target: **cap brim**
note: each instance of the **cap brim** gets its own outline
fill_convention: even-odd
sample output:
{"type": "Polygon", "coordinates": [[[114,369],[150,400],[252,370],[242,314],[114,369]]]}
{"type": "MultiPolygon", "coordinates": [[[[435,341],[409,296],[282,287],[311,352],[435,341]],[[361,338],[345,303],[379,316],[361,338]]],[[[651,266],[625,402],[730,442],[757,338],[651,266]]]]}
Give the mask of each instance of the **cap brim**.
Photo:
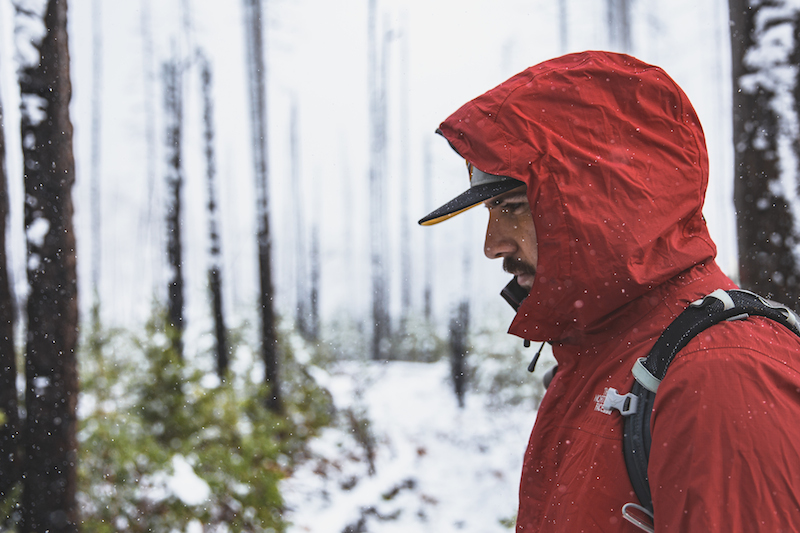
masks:
{"type": "Polygon", "coordinates": [[[515,179],[507,178],[501,181],[483,184],[471,187],[466,191],[449,202],[438,208],[419,220],[419,224],[425,226],[433,225],[448,219],[476,206],[489,199],[524,185],[524,183],[515,179]]]}

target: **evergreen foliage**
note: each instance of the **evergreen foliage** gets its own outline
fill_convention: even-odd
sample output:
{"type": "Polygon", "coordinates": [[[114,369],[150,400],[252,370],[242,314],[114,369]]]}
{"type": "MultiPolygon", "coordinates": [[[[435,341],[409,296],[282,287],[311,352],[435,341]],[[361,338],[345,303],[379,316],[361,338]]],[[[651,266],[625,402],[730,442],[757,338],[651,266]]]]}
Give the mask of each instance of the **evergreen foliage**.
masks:
{"type": "Polygon", "coordinates": [[[262,532],[286,530],[282,516],[283,504],[277,485],[303,454],[307,440],[331,419],[330,400],[327,392],[319,388],[304,367],[296,363],[288,342],[281,341],[286,379],[286,414],[278,416],[264,408],[264,385],[251,380],[252,367],[223,381],[192,366],[192,358],[182,358],[174,349],[161,312],[148,325],[144,338],[131,340],[119,331],[108,335],[105,341],[89,340],[84,358],[79,460],[80,496],[85,531],[183,531],[192,521],[202,523],[206,531],[239,531],[262,532]],[[200,498],[181,497],[169,487],[172,474],[190,464],[200,498]]]}
{"type": "MultiPolygon", "coordinates": [[[[385,339],[388,346],[385,352],[386,360],[398,361],[431,362],[438,361],[448,353],[448,341],[437,332],[434,324],[420,317],[410,316],[402,332],[398,330],[385,339]]],[[[313,362],[323,365],[330,364],[338,360],[359,360],[369,353],[369,329],[356,320],[341,317],[323,326],[321,338],[325,340],[317,344],[314,352],[319,359],[313,362]]]]}
{"type": "Polygon", "coordinates": [[[489,324],[481,328],[470,336],[470,366],[466,370],[471,382],[470,388],[484,393],[492,406],[517,405],[528,403],[534,409],[538,407],[545,393],[542,377],[554,363],[550,349],[545,350],[533,374],[529,373],[526,369],[539,346],[524,347],[521,339],[510,335],[498,335],[497,331],[502,331],[499,325],[489,324]]]}

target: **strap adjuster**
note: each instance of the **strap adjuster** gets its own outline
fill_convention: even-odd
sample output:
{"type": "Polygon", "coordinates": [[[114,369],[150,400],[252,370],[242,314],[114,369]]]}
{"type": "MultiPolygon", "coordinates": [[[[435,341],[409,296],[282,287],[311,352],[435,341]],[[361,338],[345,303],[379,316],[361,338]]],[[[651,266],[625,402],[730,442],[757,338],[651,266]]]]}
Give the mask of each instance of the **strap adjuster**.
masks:
{"type": "Polygon", "coordinates": [[[623,416],[629,416],[635,413],[639,398],[631,392],[621,396],[615,388],[609,388],[606,393],[605,399],[603,405],[603,409],[610,411],[613,409],[618,409],[623,416]]]}
{"type": "Polygon", "coordinates": [[[643,364],[648,358],[638,358],[632,369],[632,373],[637,382],[646,389],[655,394],[661,381],[652,374],[650,372],[643,364]]]}

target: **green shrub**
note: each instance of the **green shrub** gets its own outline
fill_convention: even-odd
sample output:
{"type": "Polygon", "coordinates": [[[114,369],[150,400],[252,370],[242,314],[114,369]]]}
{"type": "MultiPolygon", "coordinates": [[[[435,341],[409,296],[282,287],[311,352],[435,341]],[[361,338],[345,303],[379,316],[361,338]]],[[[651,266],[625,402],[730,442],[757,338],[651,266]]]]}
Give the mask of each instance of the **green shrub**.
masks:
{"type": "Polygon", "coordinates": [[[539,342],[525,349],[522,339],[503,333],[499,326],[488,325],[471,335],[472,350],[466,361],[471,366],[472,376],[471,387],[487,395],[490,405],[497,406],[527,404],[536,409],[543,398],[545,390],[541,379],[543,375],[554,363],[549,347],[546,347],[538,363],[534,375],[528,372],[527,367],[540,346],[539,342]]]}
{"type": "MultiPolygon", "coordinates": [[[[250,379],[255,361],[244,365],[245,370],[222,381],[197,369],[197,359],[182,358],[173,350],[169,332],[157,312],[141,338],[132,339],[118,332],[110,333],[102,342],[90,341],[82,358],[83,387],[79,441],[79,493],[85,531],[183,531],[193,521],[199,521],[209,531],[279,532],[285,530],[278,482],[302,453],[309,438],[331,420],[330,396],[317,386],[305,366],[296,362],[291,345],[297,344],[291,333],[285,333],[281,343],[285,412],[278,416],[264,408],[264,388],[250,379]],[[203,497],[193,500],[168,489],[171,474],[190,465],[194,488],[203,497]]],[[[247,354],[247,349],[238,349],[236,354],[247,354]]]]}
{"type": "MultiPolygon", "coordinates": [[[[388,343],[387,356],[388,360],[423,362],[432,362],[437,361],[449,353],[447,339],[438,334],[433,324],[421,317],[411,316],[404,323],[397,326],[386,341],[388,343]]],[[[365,323],[344,317],[340,317],[324,326],[323,336],[325,341],[316,347],[314,361],[326,364],[343,360],[361,360],[370,358],[371,348],[370,339],[371,331],[365,323]]]]}

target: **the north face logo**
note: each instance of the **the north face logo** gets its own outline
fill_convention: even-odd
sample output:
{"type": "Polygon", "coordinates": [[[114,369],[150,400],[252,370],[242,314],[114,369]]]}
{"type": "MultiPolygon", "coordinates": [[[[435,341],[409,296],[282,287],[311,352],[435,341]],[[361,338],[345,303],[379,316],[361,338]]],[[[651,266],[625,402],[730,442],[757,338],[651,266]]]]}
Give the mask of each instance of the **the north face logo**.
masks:
{"type": "Polygon", "coordinates": [[[606,387],[601,395],[600,393],[594,397],[595,405],[594,410],[606,414],[611,414],[611,410],[604,407],[604,405],[609,389],[610,388],[606,387]]]}

